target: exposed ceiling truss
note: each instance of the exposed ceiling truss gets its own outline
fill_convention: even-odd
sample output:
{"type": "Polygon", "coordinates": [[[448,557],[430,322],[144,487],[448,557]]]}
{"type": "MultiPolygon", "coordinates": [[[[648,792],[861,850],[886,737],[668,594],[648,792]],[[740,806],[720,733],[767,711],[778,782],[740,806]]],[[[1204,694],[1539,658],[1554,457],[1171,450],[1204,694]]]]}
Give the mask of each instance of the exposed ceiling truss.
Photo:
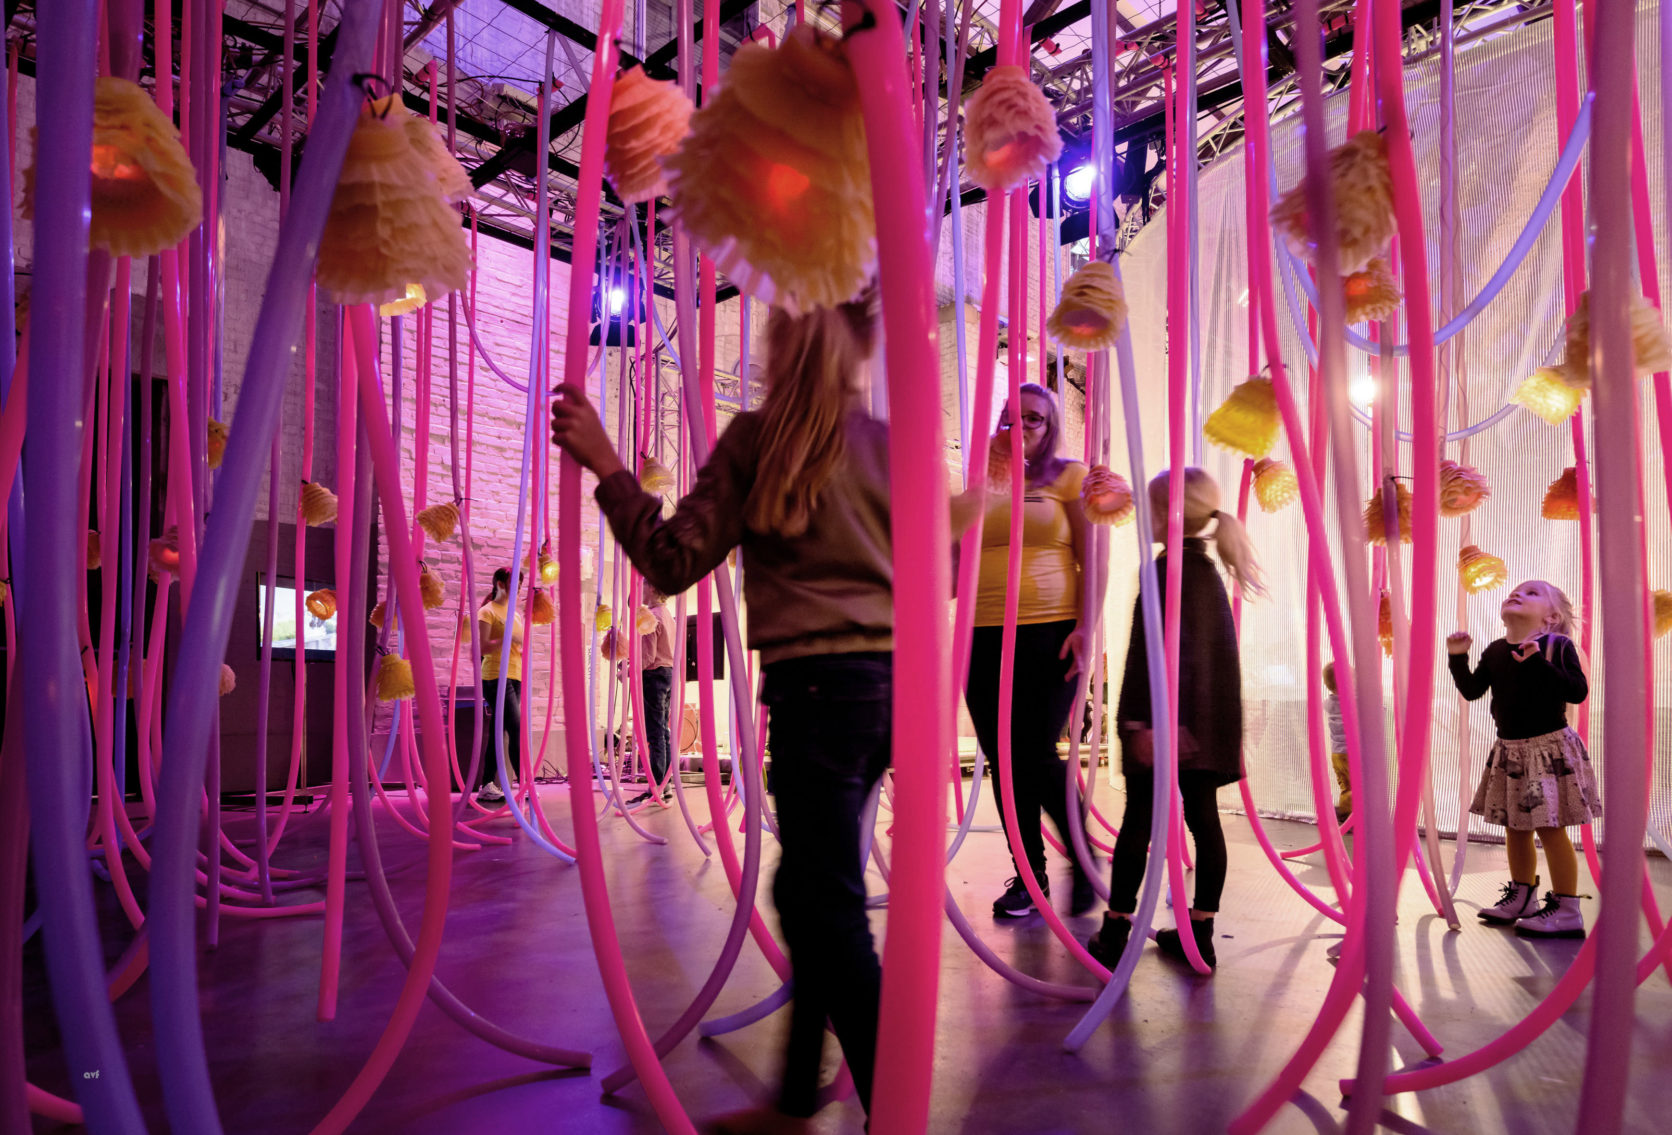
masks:
{"type": "MultiPolygon", "coordinates": [[[[402,98],[414,112],[429,114],[433,90],[442,123],[456,121],[456,148],[478,191],[471,203],[482,231],[531,247],[535,230],[536,110],[543,83],[553,106],[548,166],[552,252],[568,259],[580,144],[595,34],[579,17],[589,18],[597,0],[404,0],[402,98]],[[448,34],[456,47],[456,106],[447,105],[448,34]],[[552,44],[552,74],[543,75],[548,33],[552,44]]],[[[316,73],[304,34],[311,17],[319,24],[321,64],[328,67],[342,0],[293,0],[297,32],[292,58],[292,101],[283,98],[283,32],[286,0],[225,0],[225,97],[227,144],[252,153],[259,168],[275,181],[286,117],[298,148],[304,138],[304,92],[316,73]]],[[[1139,26],[1131,18],[1164,10],[1159,0],[1120,0],[1115,8],[1117,51],[1112,73],[1114,128],[1121,169],[1115,189],[1124,235],[1140,229],[1158,203],[1164,83],[1177,44],[1172,12],[1139,26]]],[[[1064,139],[1082,151],[1089,143],[1092,110],[1089,0],[1034,0],[1027,10],[1032,75],[1056,106],[1064,139]]],[[[1235,147],[1242,139],[1242,94],[1224,0],[1197,7],[1198,161],[1205,164],[1235,147]]],[[[674,0],[630,0],[622,51],[624,65],[640,61],[655,78],[675,78],[674,0]]],[[[1274,0],[1266,18],[1267,82],[1274,118],[1295,107],[1293,0],[1274,0]]],[[[1550,0],[1457,0],[1453,31],[1460,45],[1548,16],[1550,0]]],[[[794,0],[722,0],[718,29],[696,28],[697,45],[711,33],[719,38],[722,63],[761,27],[781,32],[794,0]]],[[[1345,84],[1350,54],[1353,0],[1319,0],[1325,35],[1325,89],[1345,84]]],[[[963,92],[972,91],[996,60],[997,0],[974,0],[963,92]]],[[[1438,49],[1439,0],[1407,0],[1403,7],[1407,61],[1438,49]]],[[[36,0],[5,0],[6,32],[31,70],[36,0]]],[[[665,234],[661,234],[657,277],[660,291],[670,280],[665,234]]],[[[603,221],[621,231],[622,206],[608,197],[603,221]]],[[[835,16],[824,5],[808,4],[809,18],[829,23],[835,16]]],[[[959,186],[965,202],[981,198],[979,188],[959,186]]],[[[183,0],[174,0],[177,28],[183,0]]]]}

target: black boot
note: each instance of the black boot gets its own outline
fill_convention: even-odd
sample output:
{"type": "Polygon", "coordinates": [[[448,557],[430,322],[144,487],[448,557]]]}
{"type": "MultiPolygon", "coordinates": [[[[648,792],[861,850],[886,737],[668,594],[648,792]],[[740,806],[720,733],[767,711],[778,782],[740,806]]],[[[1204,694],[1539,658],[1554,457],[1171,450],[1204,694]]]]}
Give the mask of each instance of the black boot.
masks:
{"type": "Polygon", "coordinates": [[[1089,938],[1086,944],[1087,951],[1096,960],[1110,970],[1114,969],[1126,947],[1133,924],[1130,919],[1105,912],[1102,927],[1089,938]]]}
{"type": "MultiPolygon", "coordinates": [[[[1213,917],[1189,920],[1198,950],[1202,959],[1210,969],[1216,967],[1216,957],[1213,944],[1213,917]]],[[[1177,929],[1165,929],[1157,932],[1156,941],[1160,952],[1167,957],[1190,964],[1183,946],[1177,929]]]]}

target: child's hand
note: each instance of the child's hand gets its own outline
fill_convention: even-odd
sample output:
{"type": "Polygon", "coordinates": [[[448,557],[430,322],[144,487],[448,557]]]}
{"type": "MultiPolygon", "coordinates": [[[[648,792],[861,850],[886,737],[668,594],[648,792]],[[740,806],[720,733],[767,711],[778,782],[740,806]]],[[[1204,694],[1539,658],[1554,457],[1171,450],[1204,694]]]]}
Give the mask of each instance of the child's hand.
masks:
{"type": "Polygon", "coordinates": [[[1472,638],[1467,632],[1456,632],[1447,636],[1446,643],[1448,653],[1454,655],[1468,655],[1472,644],[1472,638]]]}
{"type": "Polygon", "coordinates": [[[1534,636],[1517,645],[1512,651],[1512,655],[1518,663],[1526,661],[1540,651],[1540,643],[1539,636],[1534,636]]]}

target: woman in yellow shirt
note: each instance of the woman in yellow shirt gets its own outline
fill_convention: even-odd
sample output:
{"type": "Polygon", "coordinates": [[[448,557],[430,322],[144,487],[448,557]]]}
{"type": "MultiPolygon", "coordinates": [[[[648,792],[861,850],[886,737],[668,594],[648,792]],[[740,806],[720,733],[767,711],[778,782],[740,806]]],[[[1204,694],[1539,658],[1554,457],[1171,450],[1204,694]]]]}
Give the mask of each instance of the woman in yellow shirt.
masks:
{"type": "MultiPolygon", "coordinates": [[[[1026,461],[1020,581],[1011,728],[1014,817],[1000,806],[1007,833],[1014,825],[1042,890],[1049,894],[1040,817],[1042,807],[1052,818],[1066,847],[1069,842],[1064,761],[1057,756],[1057,742],[1063,733],[1075,697],[1074,679],[1088,651],[1087,635],[1080,625],[1083,569],[1089,529],[1078,496],[1087,467],[1057,455],[1062,420],[1055,397],[1043,387],[1029,382],[1020,387],[1020,424],[1026,461]]],[[[983,530],[979,580],[966,700],[977,737],[994,771],[993,784],[998,789],[998,700],[1011,522],[1011,495],[1002,488],[990,495],[983,530]]],[[[994,904],[995,917],[1022,917],[1035,908],[1018,872],[994,904]]],[[[1075,860],[1070,914],[1084,914],[1096,901],[1091,883],[1075,860]]],[[[1008,452],[1011,429],[1018,417],[1007,403],[992,444],[1008,452]]]]}
{"type": "Polygon", "coordinates": [[[520,614],[511,618],[512,633],[507,662],[505,643],[509,601],[510,569],[503,566],[494,573],[490,590],[477,613],[483,656],[482,673],[483,715],[487,728],[487,746],[483,762],[483,772],[486,782],[480,793],[482,800],[502,801],[503,795],[496,774],[499,731],[507,734],[505,752],[508,783],[519,766],[522,727],[520,718],[523,624],[520,614]],[[504,720],[499,723],[494,715],[501,680],[505,682],[504,720]]]}

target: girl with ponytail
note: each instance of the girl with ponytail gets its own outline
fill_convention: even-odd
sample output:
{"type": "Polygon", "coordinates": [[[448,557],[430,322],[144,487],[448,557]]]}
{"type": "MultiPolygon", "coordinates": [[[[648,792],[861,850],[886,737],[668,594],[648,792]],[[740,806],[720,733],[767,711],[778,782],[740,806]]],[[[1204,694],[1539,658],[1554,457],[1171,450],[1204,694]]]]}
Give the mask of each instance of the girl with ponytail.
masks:
{"type": "MultiPolygon", "coordinates": [[[[1203,960],[1214,966],[1213,927],[1227,871],[1227,853],[1217,807],[1217,789],[1243,779],[1241,675],[1238,644],[1226,587],[1208,549],[1208,539],[1234,585],[1245,598],[1264,593],[1252,544],[1240,521],[1220,510],[1220,489],[1212,477],[1199,467],[1184,470],[1178,741],[1178,781],[1184,816],[1196,848],[1195,900],[1188,921],[1203,960]]],[[[1112,969],[1125,947],[1147,858],[1153,795],[1153,738],[1144,624],[1136,607],[1117,712],[1126,790],[1125,810],[1112,857],[1110,909],[1099,932],[1087,943],[1090,953],[1112,969]]],[[[1149,484],[1154,541],[1163,544],[1167,536],[1170,474],[1164,471],[1149,484]]],[[[1183,961],[1186,956],[1177,930],[1161,930],[1156,939],[1163,954],[1183,961]]],[[[1157,578],[1165,580],[1166,552],[1156,559],[1157,578]]]]}

